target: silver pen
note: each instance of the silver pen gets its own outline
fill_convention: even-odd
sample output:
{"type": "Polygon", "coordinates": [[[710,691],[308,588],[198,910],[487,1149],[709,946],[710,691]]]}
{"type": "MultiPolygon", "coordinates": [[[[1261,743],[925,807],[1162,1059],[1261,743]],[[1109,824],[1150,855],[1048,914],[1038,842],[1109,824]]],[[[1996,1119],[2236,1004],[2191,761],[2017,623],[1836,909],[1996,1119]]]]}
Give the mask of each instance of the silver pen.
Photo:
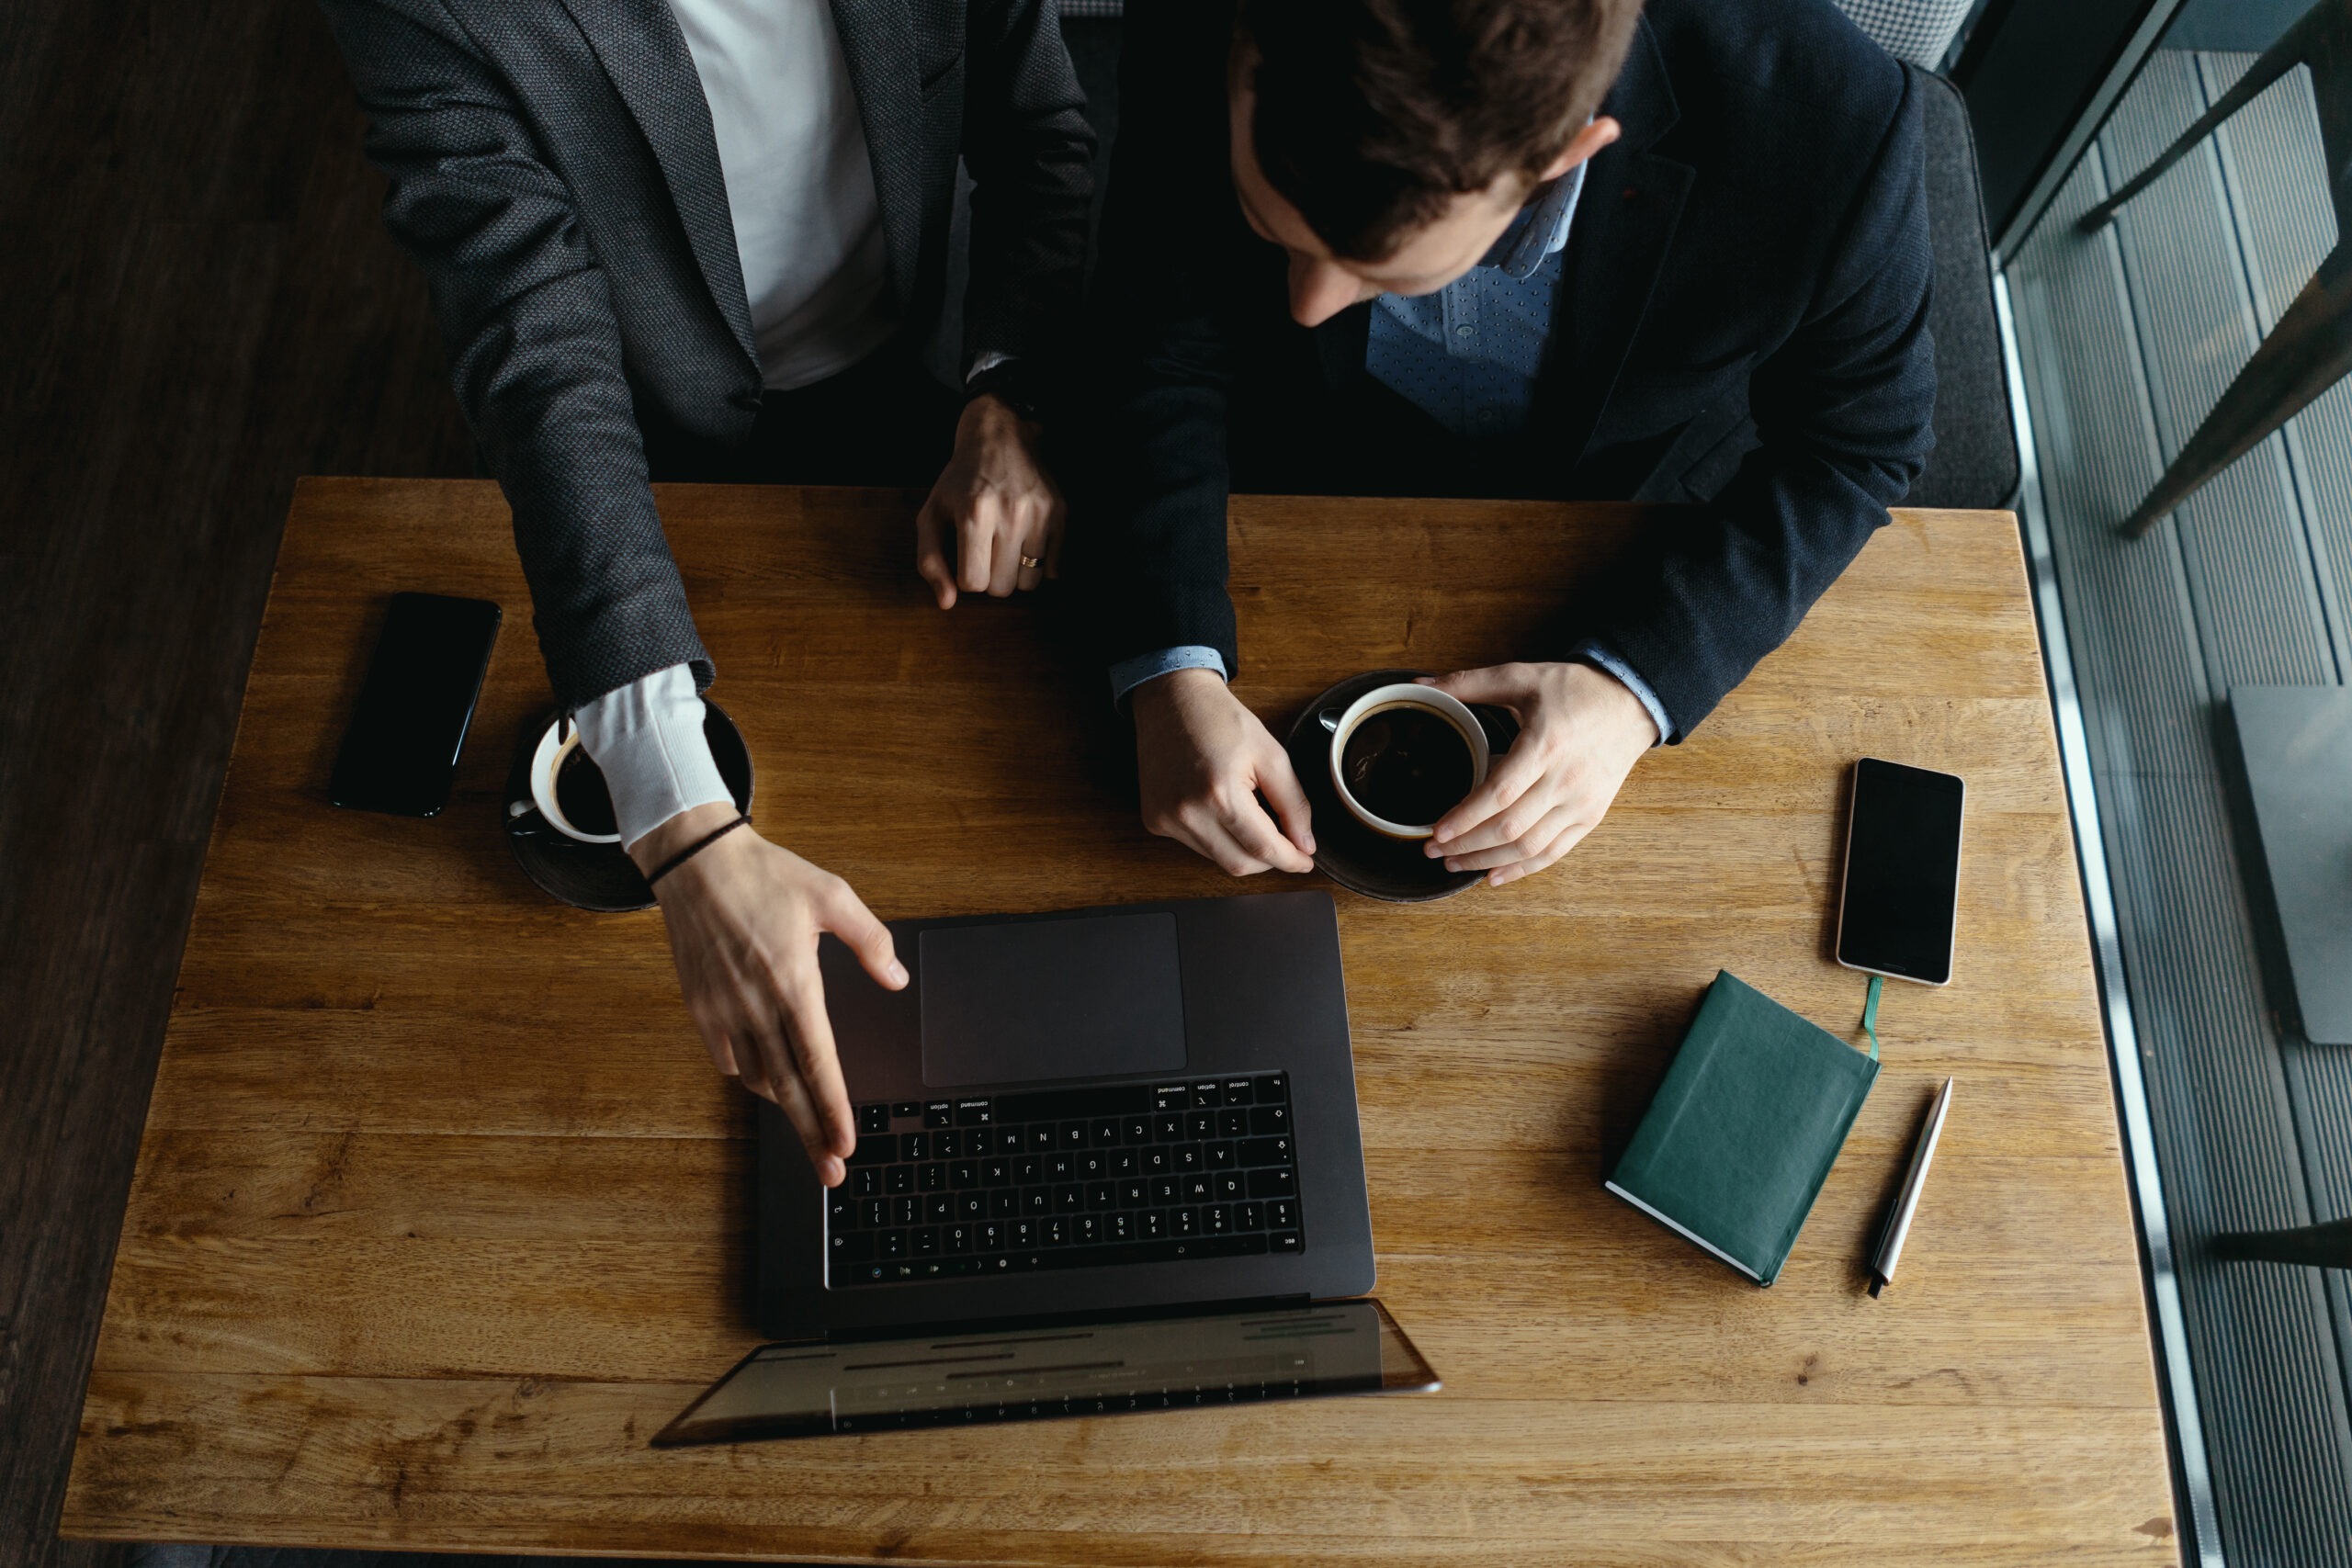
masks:
{"type": "Polygon", "coordinates": [[[1906,1237],[1951,1100],[1954,1080],[1948,1077],[1922,1130],[1899,1196],[1884,1220],[1871,1267],[1873,1278],[1868,1292],[1875,1299],[1891,1280],[1906,1237]]]}

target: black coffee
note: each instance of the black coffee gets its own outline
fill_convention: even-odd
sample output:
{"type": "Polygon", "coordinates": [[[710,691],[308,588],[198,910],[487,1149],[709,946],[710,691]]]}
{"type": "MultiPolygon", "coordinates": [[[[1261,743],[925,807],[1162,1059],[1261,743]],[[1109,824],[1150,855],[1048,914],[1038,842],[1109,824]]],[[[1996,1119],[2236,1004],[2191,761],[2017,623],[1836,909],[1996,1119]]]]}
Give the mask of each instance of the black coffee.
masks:
{"type": "Polygon", "coordinates": [[[558,769],[554,791],[558,806],[566,820],[580,832],[597,836],[617,832],[616,814],[603,773],[582,748],[575,747],[567,753],[558,769]]]}
{"type": "Polygon", "coordinates": [[[1467,795],[1473,787],[1474,761],[1468,741],[1449,719],[1426,708],[1404,705],[1379,711],[1361,721],[1348,737],[1341,753],[1341,773],[1351,794],[1365,809],[1386,821],[1408,827],[1430,827],[1467,795]]]}

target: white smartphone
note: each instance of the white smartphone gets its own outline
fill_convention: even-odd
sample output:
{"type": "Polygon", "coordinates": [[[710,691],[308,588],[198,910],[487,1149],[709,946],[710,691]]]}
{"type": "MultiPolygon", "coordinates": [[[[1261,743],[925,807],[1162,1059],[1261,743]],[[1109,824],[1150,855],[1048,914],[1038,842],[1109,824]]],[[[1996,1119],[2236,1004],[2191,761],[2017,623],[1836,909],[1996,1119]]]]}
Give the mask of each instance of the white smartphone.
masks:
{"type": "Polygon", "coordinates": [[[1964,785],[1959,776],[1866,757],[1855,766],[1837,948],[1838,962],[1857,970],[1937,986],[1951,981],[1964,785]]]}

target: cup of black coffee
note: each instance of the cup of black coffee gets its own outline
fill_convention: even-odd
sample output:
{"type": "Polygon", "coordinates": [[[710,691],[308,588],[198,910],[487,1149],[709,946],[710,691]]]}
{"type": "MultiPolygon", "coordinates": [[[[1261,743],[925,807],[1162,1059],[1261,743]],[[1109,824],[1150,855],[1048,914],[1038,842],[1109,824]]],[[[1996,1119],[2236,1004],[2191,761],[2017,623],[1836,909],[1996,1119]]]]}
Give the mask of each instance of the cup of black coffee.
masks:
{"type": "Polygon", "coordinates": [[[617,843],[621,840],[608,786],[600,770],[582,747],[577,727],[567,718],[560,717],[541,735],[529,773],[533,800],[547,821],[571,839],[592,843],[617,843]]]}
{"type": "Polygon", "coordinates": [[[1437,821],[1486,780],[1490,750],[1484,729],[1464,704],[1432,687],[1408,682],[1381,686],[1363,694],[1340,713],[1319,716],[1331,739],[1329,756],[1332,783],[1341,801],[1356,818],[1376,832],[1399,840],[1428,840],[1437,821]]]}

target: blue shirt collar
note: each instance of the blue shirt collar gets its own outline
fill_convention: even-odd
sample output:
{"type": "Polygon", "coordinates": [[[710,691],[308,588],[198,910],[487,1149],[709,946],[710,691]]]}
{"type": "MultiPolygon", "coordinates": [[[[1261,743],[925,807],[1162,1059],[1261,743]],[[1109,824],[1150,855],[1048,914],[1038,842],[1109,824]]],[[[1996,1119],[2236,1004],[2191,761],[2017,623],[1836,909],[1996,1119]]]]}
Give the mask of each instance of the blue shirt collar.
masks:
{"type": "Polygon", "coordinates": [[[1544,186],[1521,209],[1477,265],[1498,268],[1513,279],[1525,279],[1549,256],[1565,248],[1588,165],[1580,162],[1564,175],[1544,186]]]}

